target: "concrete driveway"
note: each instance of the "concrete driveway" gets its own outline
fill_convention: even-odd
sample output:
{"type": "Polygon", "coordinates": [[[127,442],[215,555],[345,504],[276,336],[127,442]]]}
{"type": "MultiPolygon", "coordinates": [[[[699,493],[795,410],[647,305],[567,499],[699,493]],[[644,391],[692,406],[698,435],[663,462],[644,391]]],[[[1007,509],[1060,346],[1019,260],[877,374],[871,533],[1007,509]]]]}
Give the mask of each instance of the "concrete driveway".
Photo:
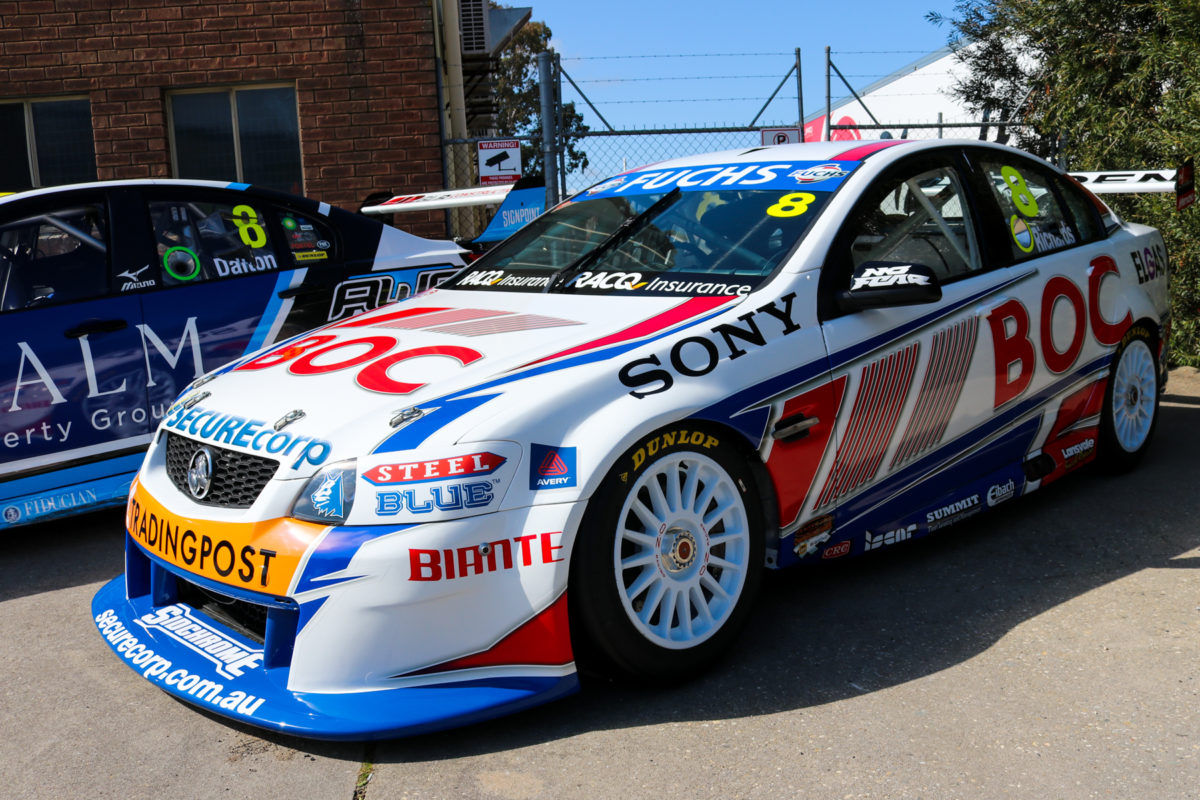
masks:
{"type": "Polygon", "coordinates": [[[619,798],[1200,798],[1200,463],[1200,378],[1193,369],[1173,371],[1153,449],[1138,471],[1122,477],[1079,475],[920,542],[817,570],[771,575],[740,647],[712,671],[661,689],[590,682],[576,697],[502,720],[432,736],[367,745],[306,742],[240,727],[173,700],[126,668],[101,640],[90,619],[89,600],[102,583],[122,570],[121,514],[110,512],[15,530],[0,540],[0,706],[5,724],[0,743],[0,798],[184,798],[619,798]]]}

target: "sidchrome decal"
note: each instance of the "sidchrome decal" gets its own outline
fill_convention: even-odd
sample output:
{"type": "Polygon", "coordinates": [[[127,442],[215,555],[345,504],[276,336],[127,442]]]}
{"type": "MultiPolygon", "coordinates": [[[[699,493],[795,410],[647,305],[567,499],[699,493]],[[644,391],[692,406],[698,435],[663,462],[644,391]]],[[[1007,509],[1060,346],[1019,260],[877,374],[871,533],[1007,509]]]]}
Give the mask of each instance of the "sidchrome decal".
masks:
{"type": "Polygon", "coordinates": [[[912,383],[920,347],[919,341],[867,365],[862,370],[859,390],[853,406],[843,444],[838,447],[834,468],[827,479],[815,507],[824,507],[871,480],[878,470],[885,452],[898,423],[900,414],[912,383]]]}
{"type": "Polygon", "coordinates": [[[972,316],[933,334],[929,363],[908,424],[890,466],[894,468],[909,461],[935,446],[941,441],[959,399],[974,352],[978,329],[978,317],[972,316]]]}

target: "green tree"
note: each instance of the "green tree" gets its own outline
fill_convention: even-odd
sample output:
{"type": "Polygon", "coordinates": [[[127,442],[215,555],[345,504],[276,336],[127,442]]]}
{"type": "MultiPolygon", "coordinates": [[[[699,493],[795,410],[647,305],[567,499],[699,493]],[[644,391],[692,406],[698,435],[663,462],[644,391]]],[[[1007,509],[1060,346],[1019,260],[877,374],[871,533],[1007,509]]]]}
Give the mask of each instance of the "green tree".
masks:
{"type": "MultiPolygon", "coordinates": [[[[929,14],[931,21],[952,27],[952,42],[971,44],[959,52],[971,75],[956,87],[956,94],[976,113],[1002,114],[1031,125],[1018,134],[1016,144],[1044,156],[1059,156],[1074,171],[1175,167],[1200,150],[1200,5],[1196,0],[959,0],[951,17],[929,14]]],[[[1111,196],[1108,203],[1126,219],[1158,227],[1166,238],[1173,269],[1171,279],[1173,363],[1200,366],[1200,209],[1175,212],[1173,195],[1111,196]]]]}
{"type": "MultiPolygon", "coordinates": [[[[527,135],[533,137],[530,142],[522,144],[522,159],[525,174],[541,175],[543,171],[540,90],[537,56],[542,51],[554,52],[549,43],[553,32],[544,22],[530,21],[519,30],[501,53],[497,70],[496,93],[498,104],[497,124],[499,134],[504,136],[527,135]]],[[[562,104],[560,145],[565,148],[567,173],[586,168],[589,162],[581,144],[583,134],[589,129],[572,102],[562,104]]]]}

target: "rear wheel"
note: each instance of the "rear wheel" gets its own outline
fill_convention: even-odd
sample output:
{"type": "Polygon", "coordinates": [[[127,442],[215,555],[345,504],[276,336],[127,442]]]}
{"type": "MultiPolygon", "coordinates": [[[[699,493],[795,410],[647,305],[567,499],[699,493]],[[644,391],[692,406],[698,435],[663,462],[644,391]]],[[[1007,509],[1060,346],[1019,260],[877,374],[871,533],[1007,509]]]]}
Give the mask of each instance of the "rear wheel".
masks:
{"type": "Polygon", "coordinates": [[[666,430],[643,439],[622,457],[588,506],[572,566],[572,607],[593,654],[602,670],[637,678],[659,679],[684,677],[720,655],[742,625],[761,578],[764,555],[762,516],[750,471],[732,450],[721,445],[716,436],[699,432],[666,430]]]}
{"type": "Polygon", "coordinates": [[[1129,470],[1141,460],[1148,446],[1156,425],[1159,401],[1157,364],[1148,337],[1134,328],[1121,344],[1114,359],[1102,413],[1100,461],[1102,465],[1116,472],[1129,470]]]}

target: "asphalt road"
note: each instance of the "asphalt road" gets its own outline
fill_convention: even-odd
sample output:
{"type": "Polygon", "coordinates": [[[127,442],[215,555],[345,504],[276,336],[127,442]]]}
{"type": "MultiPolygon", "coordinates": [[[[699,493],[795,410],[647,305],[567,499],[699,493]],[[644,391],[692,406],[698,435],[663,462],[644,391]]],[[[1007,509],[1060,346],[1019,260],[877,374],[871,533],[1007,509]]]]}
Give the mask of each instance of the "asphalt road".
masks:
{"type": "Polygon", "coordinates": [[[712,671],[665,689],[591,683],[572,698],[498,721],[432,736],[369,745],[315,743],[267,734],[219,720],[172,699],[125,667],[101,640],[90,619],[89,600],[102,583],[122,570],[120,513],[110,512],[8,532],[0,547],[0,798],[355,798],[465,798],[972,798],[1200,798],[1200,525],[1200,373],[1177,369],[1163,403],[1156,441],[1140,470],[1122,477],[1079,475],[922,541],[821,569],[772,575],[738,649],[712,671]]]}

